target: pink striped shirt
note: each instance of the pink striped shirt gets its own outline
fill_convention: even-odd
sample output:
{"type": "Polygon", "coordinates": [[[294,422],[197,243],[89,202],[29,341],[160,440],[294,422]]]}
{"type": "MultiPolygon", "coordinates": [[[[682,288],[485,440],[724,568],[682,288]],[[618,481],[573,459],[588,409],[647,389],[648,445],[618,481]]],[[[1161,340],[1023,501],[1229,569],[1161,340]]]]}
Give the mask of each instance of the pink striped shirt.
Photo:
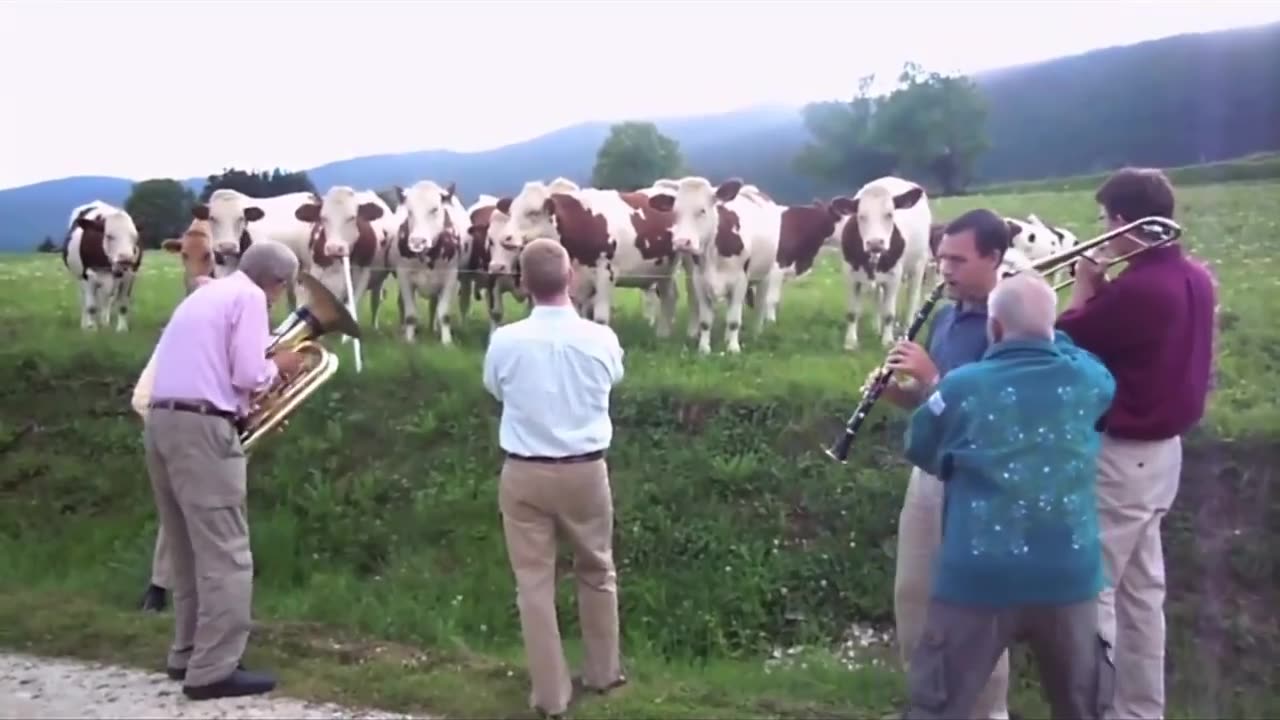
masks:
{"type": "Polygon", "coordinates": [[[265,293],[243,273],[238,271],[228,276],[208,283],[189,294],[176,308],[164,330],[154,351],[155,368],[151,399],[205,400],[224,410],[243,416],[250,411],[250,395],[268,388],[278,374],[277,366],[265,356],[270,337],[269,318],[265,293]]]}

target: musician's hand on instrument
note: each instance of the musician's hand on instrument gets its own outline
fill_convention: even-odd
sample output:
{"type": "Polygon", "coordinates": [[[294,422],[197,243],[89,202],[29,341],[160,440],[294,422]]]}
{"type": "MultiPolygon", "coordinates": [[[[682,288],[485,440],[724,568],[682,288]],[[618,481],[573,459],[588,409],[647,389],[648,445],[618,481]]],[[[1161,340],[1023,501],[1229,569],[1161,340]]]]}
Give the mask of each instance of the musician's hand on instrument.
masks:
{"type": "Polygon", "coordinates": [[[272,359],[276,364],[282,374],[289,376],[296,374],[301,369],[304,359],[301,353],[293,351],[282,351],[273,355],[272,359]]]}
{"type": "Polygon", "coordinates": [[[1105,258],[1099,258],[1095,261],[1083,256],[1075,262],[1073,275],[1077,284],[1085,283],[1092,287],[1100,285],[1105,280],[1106,264],[1105,258]]]}
{"type": "Polygon", "coordinates": [[[912,378],[919,383],[926,385],[932,384],[938,375],[937,367],[927,353],[920,345],[908,340],[900,340],[888,353],[886,365],[895,372],[912,378]]]}

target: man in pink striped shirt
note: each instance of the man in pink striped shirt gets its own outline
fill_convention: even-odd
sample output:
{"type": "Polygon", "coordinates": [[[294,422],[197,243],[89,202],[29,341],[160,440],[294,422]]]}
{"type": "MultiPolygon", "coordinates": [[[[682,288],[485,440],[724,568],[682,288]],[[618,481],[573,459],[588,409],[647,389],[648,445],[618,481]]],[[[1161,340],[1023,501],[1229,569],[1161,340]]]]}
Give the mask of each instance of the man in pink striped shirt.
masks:
{"type": "Polygon", "coordinates": [[[272,676],[246,671],[240,663],[250,632],[253,569],[246,512],[246,457],[239,440],[238,421],[251,410],[253,396],[271,387],[282,373],[291,374],[300,368],[301,357],[288,351],[265,356],[270,336],[268,308],[296,278],[299,261],[289,248],[275,242],[260,242],[244,251],[237,272],[199,287],[177,305],[154,350],[154,373],[144,433],[147,465],[166,542],[170,549],[175,632],[167,663],[170,678],[184,680],[184,693],[193,700],[266,693],[276,686],[272,676]]]}

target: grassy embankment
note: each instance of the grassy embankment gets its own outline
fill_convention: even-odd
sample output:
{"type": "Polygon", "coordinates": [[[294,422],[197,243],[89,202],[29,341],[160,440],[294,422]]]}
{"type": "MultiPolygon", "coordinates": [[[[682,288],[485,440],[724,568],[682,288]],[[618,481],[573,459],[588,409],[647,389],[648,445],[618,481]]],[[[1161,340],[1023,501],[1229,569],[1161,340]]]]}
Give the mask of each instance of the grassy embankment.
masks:
{"type": "MultiPolygon", "coordinates": [[[[759,339],[747,333],[743,356],[698,358],[681,340],[659,343],[641,321],[636,294],[619,293],[628,376],[614,398],[617,438],[612,455],[626,653],[634,684],[616,699],[590,701],[579,712],[602,716],[886,716],[902,706],[902,677],[885,663],[892,649],[875,645],[832,652],[855,627],[890,625],[894,532],[908,468],[898,459],[900,417],[881,407],[861,437],[848,467],[835,466],[820,453],[856,402],[861,381],[883,355],[867,325],[863,352],[842,354],[844,302],[836,264],[827,257],[813,276],[786,289],[778,324],[759,339]],[[788,662],[766,662],[776,647],[788,662]]],[[[526,691],[513,591],[496,508],[496,409],[477,381],[486,325],[476,307],[451,350],[430,340],[408,349],[387,329],[395,304],[365,345],[365,373],[353,374],[348,346],[339,347],[345,368],[251,463],[250,511],[257,570],[255,632],[248,662],[280,670],[284,693],[456,715],[524,716],[526,691]]],[[[0,269],[0,646],[161,666],[171,618],[144,616],[132,609],[148,575],[155,524],[128,396],[161,324],[181,293],[174,259],[154,253],[139,284],[135,328],[127,335],[80,333],[75,291],[55,255],[8,257],[0,269]]],[[[1269,391],[1280,365],[1275,249],[1280,231],[1280,184],[1242,182],[1186,188],[1179,209],[1190,246],[1212,260],[1223,292],[1219,377],[1209,416],[1188,444],[1181,497],[1165,528],[1170,588],[1170,717],[1264,717],[1279,714],[1276,544],[1280,502],[1269,488],[1280,439],[1280,410],[1269,391]]],[[[947,198],[934,204],[940,219],[981,203],[1019,217],[1034,212],[1087,238],[1097,232],[1090,191],[947,198]]],[[[1012,707],[1025,715],[1044,715],[1032,668],[1021,662],[1012,707]]],[[[571,580],[562,583],[563,633],[575,637],[571,580]]]]}

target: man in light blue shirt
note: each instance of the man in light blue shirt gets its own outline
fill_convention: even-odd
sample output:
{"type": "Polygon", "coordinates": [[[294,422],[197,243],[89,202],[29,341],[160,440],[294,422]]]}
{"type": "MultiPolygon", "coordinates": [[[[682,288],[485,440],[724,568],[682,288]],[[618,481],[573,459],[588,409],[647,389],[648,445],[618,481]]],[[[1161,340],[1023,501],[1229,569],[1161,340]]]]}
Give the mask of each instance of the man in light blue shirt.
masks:
{"type": "Polygon", "coordinates": [[[1027,271],[1001,281],[989,297],[988,332],[992,341],[981,360],[952,370],[912,415],[906,435],[906,456],[913,464],[940,479],[944,487],[942,538],[924,632],[910,659],[908,683],[910,720],[969,717],[997,659],[1017,640],[1026,637],[1035,655],[1053,718],[1102,719],[1110,703],[1114,674],[1108,647],[1099,633],[1097,598],[1105,583],[1097,516],[1096,463],[1102,440],[1097,426],[1112,402],[1116,382],[1100,360],[1053,330],[1057,297],[1044,279],[1027,271]]]}
{"type": "Polygon", "coordinates": [[[521,281],[535,304],[529,318],[497,328],[490,339],[483,366],[484,387],[503,405],[498,440],[506,456],[501,475],[499,500],[509,558],[517,586],[518,606],[532,688],[530,706],[547,717],[564,714],[572,697],[572,681],[560,642],[555,602],[557,534],[562,533],[572,546],[584,651],[583,686],[601,693],[625,683],[620,661],[616,571],[612,555],[613,508],[605,453],[613,437],[608,403],[611,390],[623,377],[623,352],[612,328],[578,317],[567,295],[573,273],[566,250],[556,241],[541,238],[528,244],[520,254],[521,281]]]}

